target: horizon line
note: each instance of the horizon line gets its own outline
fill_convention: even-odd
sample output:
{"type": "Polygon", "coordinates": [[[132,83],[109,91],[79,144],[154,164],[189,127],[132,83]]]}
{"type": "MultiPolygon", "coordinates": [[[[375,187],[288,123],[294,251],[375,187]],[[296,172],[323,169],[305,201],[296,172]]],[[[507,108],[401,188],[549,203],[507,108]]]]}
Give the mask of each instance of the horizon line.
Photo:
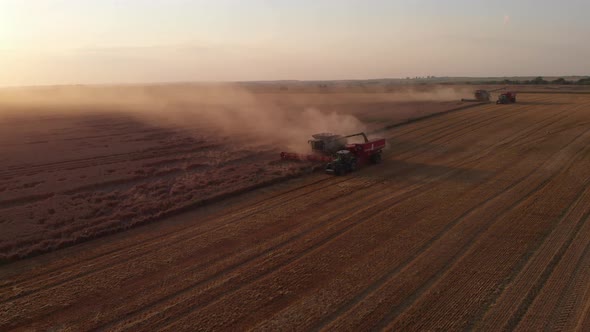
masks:
{"type": "MultiPolygon", "coordinates": [[[[545,78],[590,78],[590,75],[577,75],[541,75],[487,76],[428,76],[369,78],[331,79],[284,79],[240,80],[227,80],[213,81],[209,80],[173,81],[132,82],[85,83],[67,83],[45,84],[17,85],[0,85],[0,89],[21,88],[38,88],[61,87],[83,86],[92,87],[119,86],[145,86],[168,85],[191,84],[225,84],[272,83],[309,83],[332,82],[352,82],[375,81],[403,81],[420,80],[425,81],[429,80],[460,79],[472,80],[481,79],[524,79],[540,77],[545,78]]],[[[461,82],[447,82],[450,83],[463,83],[461,82]]]]}

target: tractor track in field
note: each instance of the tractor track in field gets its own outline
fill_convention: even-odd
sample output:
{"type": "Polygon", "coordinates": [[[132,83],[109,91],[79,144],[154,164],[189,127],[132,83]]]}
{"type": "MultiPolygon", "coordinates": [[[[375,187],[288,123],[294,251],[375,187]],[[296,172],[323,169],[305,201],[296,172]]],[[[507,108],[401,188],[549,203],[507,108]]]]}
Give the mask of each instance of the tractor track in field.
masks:
{"type": "MultiPolygon", "coordinates": [[[[444,132],[449,126],[444,127],[435,129],[428,133],[427,138],[434,136],[437,136],[433,139],[430,139],[425,143],[426,147],[420,150],[416,151],[411,151],[415,153],[409,157],[402,154],[406,151],[401,150],[400,156],[401,155],[406,158],[410,158],[415,155],[422,153],[428,149],[430,144],[437,141],[443,137],[452,135],[455,132],[444,132]],[[436,135],[441,134],[442,131],[442,135],[436,135]]],[[[502,114],[485,119],[475,124],[471,124],[469,127],[484,122],[488,123],[489,120],[493,120],[502,116],[501,120],[506,120],[513,116],[524,116],[521,112],[517,113],[513,112],[506,115],[507,114],[502,114]]],[[[561,112],[556,114],[552,114],[549,118],[557,118],[556,122],[557,121],[561,120],[560,115],[570,112],[569,110],[565,110],[561,112]]],[[[473,110],[473,112],[482,112],[482,110],[473,110]]],[[[547,126],[551,125],[555,122],[551,122],[547,126]]],[[[484,127],[486,125],[477,127],[480,128],[484,127]]],[[[456,136],[451,138],[451,139],[455,138],[456,140],[456,136]]],[[[467,132],[474,132],[471,130],[467,132]]],[[[475,117],[478,117],[477,113],[475,117]]],[[[478,116],[481,117],[481,115],[478,116]]]]}
{"type": "MultiPolygon", "coordinates": [[[[358,209],[356,207],[346,210],[337,216],[326,221],[328,222],[334,222],[340,216],[348,214],[352,210],[358,209]]],[[[277,247],[271,248],[262,253],[254,258],[258,258],[271,251],[276,250],[284,245],[288,244],[291,240],[277,247]]],[[[347,230],[356,225],[357,224],[348,227],[344,230],[337,233],[331,236],[330,238],[337,236],[347,230]]],[[[317,229],[317,226],[312,229],[307,231],[300,235],[305,235],[317,229]]],[[[418,187],[412,190],[411,192],[416,192],[420,188],[426,184],[423,184],[418,187]]],[[[371,196],[378,196],[379,193],[374,194],[366,197],[367,198],[371,198],[371,196]]],[[[364,218],[357,223],[361,223],[368,218],[364,218]]],[[[390,204],[389,200],[384,203],[390,204]]],[[[320,227],[327,224],[319,225],[320,227]]],[[[309,251],[315,247],[311,247],[309,251]]],[[[401,201],[405,198],[400,198],[401,201]]],[[[112,327],[111,325],[107,327],[112,327]]],[[[293,259],[297,259],[297,257],[293,259]]],[[[259,276],[262,277],[264,276],[259,276]]]]}
{"type": "Polygon", "coordinates": [[[111,327],[113,326],[108,326],[111,327]]]}
{"type": "MultiPolygon", "coordinates": [[[[113,258],[112,254],[117,253],[123,255],[130,252],[121,252],[120,247],[106,252],[99,255],[88,258],[81,262],[79,261],[64,266],[60,266],[52,270],[43,271],[43,274],[34,275],[24,280],[20,279],[17,283],[13,283],[1,284],[0,287],[22,286],[27,281],[43,275],[46,280],[48,275],[54,272],[61,272],[65,269],[104,257],[113,258]]],[[[156,241],[166,238],[176,241],[182,241],[188,239],[193,236],[199,236],[205,234],[205,232],[195,232],[198,234],[185,234],[184,231],[188,229],[194,230],[194,225],[177,230],[147,239],[135,244],[134,249],[138,248],[145,244],[150,245],[154,245],[156,241]],[[175,237],[169,238],[174,234],[180,234],[184,236],[180,238],[175,237]]],[[[303,193],[274,204],[265,204],[269,200],[277,199],[277,196],[275,196],[257,203],[256,205],[263,207],[259,210],[255,210],[256,207],[249,209],[253,212],[239,211],[242,215],[234,219],[230,219],[229,223],[236,222],[260,212],[266,211],[288,203],[293,200],[309,194],[303,193]]],[[[311,187],[319,183],[323,183],[332,179],[324,178],[313,183],[281,193],[278,197],[289,194],[307,187],[311,187]]],[[[159,249],[155,248],[134,256],[124,258],[116,257],[119,263],[123,263],[131,259],[146,255],[159,249]]],[[[352,180],[352,178],[343,178],[338,181],[334,181],[326,186],[314,189],[313,191],[317,190],[321,190],[326,187],[343,182],[352,180]]],[[[97,270],[87,271],[83,274],[75,275],[65,280],[61,280],[60,283],[63,283],[80,276],[96,272],[97,270]]],[[[0,304],[19,298],[18,297],[4,299],[0,298],[0,304]]],[[[208,232],[225,227],[225,223],[207,231],[208,232]]],[[[59,284],[53,284],[46,287],[55,286],[59,284]]],[[[45,288],[39,288],[34,291],[41,290],[45,288]]],[[[19,296],[23,296],[27,294],[19,294],[19,296]]],[[[202,224],[206,224],[206,219],[202,224]]]]}
{"type": "MultiPolygon", "coordinates": [[[[341,308],[332,316],[326,320],[330,322],[343,315],[364,299],[376,292],[387,283],[391,282],[391,279],[405,269],[419,257],[424,255],[438,241],[447,233],[454,228],[468,217],[474,214],[483,207],[491,205],[494,201],[500,198],[502,194],[512,189],[534,174],[534,170],[529,173],[507,187],[502,189],[500,193],[494,193],[480,204],[469,209],[451,222],[440,232],[433,237],[418,250],[417,253],[406,260],[399,266],[394,269],[389,271],[376,282],[359,294],[351,301],[341,308]]],[[[378,329],[384,328],[391,319],[396,316],[406,308],[430,287],[447,269],[451,265],[455,263],[470,246],[478,236],[487,230],[491,225],[491,223],[526,199],[527,195],[510,206],[497,213],[491,220],[488,220],[478,228],[474,230],[474,233],[466,236],[466,232],[463,233],[462,245],[457,253],[451,255],[450,260],[445,260],[442,269],[435,271],[429,271],[434,274],[427,281],[402,303],[389,312],[375,327],[378,329]]],[[[318,330],[325,327],[329,323],[323,321],[317,328],[318,330]]],[[[501,171],[510,167],[508,166],[501,171]]]]}
{"type": "Polygon", "coordinates": [[[275,325],[275,327],[276,327],[276,326],[275,325]]]}
{"type": "Polygon", "coordinates": [[[537,294],[549,277],[549,275],[555,267],[568,245],[562,245],[562,243],[570,244],[573,238],[590,212],[586,213],[580,218],[569,220],[565,217],[570,217],[572,210],[578,207],[581,199],[587,192],[590,187],[590,180],[584,180],[585,187],[580,190],[571,204],[561,217],[560,221],[556,224],[556,228],[549,234],[535,255],[526,261],[527,264],[513,282],[516,285],[507,290],[502,296],[511,298],[503,301],[506,306],[498,306],[492,305],[490,312],[485,313],[486,316],[484,321],[477,324],[486,324],[481,326],[489,328],[499,326],[497,320],[503,319],[508,326],[514,326],[514,322],[519,320],[524,313],[523,311],[537,294]],[[529,288],[525,299],[521,302],[517,301],[518,293],[529,288]],[[565,235],[560,235],[564,230],[568,230],[570,235],[566,239],[565,235]],[[556,243],[554,237],[561,236],[560,240],[565,242],[556,243]],[[543,263],[538,263],[534,260],[543,260],[543,263]],[[536,280],[534,286],[530,279],[536,280]],[[512,313],[512,318],[506,317],[512,313]],[[553,253],[546,251],[553,250],[553,253]],[[554,250],[559,250],[557,254],[554,250]]]}
{"type": "Polygon", "coordinates": [[[474,325],[481,328],[499,327],[504,330],[509,325],[512,329],[522,317],[526,309],[544,286],[565,252],[571,244],[575,237],[590,215],[590,211],[581,208],[579,203],[590,187],[586,181],[586,187],[578,193],[574,201],[568,208],[555,228],[542,244],[536,254],[528,260],[526,265],[513,280],[513,285],[502,294],[501,299],[496,298],[494,303],[501,302],[500,306],[491,305],[482,318],[474,325]],[[578,208],[582,210],[583,216],[572,218],[571,223],[566,223],[569,217],[576,213],[578,208]],[[525,292],[525,296],[519,294],[525,292]]]}
{"type": "MultiPolygon", "coordinates": [[[[528,128],[517,134],[516,135],[505,138],[491,146],[487,147],[482,151],[486,152],[485,154],[479,153],[477,158],[481,158],[488,155],[486,154],[493,151],[499,147],[506,147],[506,148],[529,144],[530,142],[524,139],[530,135],[540,131],[545,128],[552,125],[561,120],[559,117],[556,121],[551,121],[557,116],[552,116],[532,125],[528,128]],[[509,145],[516,141],[520,141],[522,143],[509,145]]],[[[403,155],[403,151],[400,155],[408,159],[421,154],[429,150],[425,148],[416,152],[408,157],[408,156],[403,155]]],[[[540,138],[535,138],[539,140],[546,139],[546,135],[542,134],[540,138]]],[[[561,113],[568,112],[565,111],[561,113]]]]}
{"type": "MultiPolygon", "coordinates": [[[[460,113],[450,114],[442,118],[436,118],[429,121],[416,123],[414,126],[407,126],[404,128],[398,128],[392,133],[391,138],[396,138],[400,136],[406,136],[413,133],[426,130],[434,133],[433,128],[442,124],[442,127],[434,128],[435,130],[446,129],[450,127],[454,127],[461,123],[461,124],[479,117],[486,116],[485,111],[494,109],[494,104],[481,104],[476,108],[467,109],[460,113]]],[[[495,117],[496,113],[491,115],[495,117]]]]}
{"type": "Polygon", "coordinates": [[[199,151],[216,147],[219,144],[206,144],[196,147],[191,143],[182,143],[160,148],[147,149],[143,151],[108,155],[72,160],[63,161],[44,164],[39,164],[8,169],[4,171],[0,171],[0,179],[36,174],[40,172],[50,172],[58,170],[71,170],[99,165],[104,165],[130,161],[134,161],[169,155],[174,155],[199,151]]]}
{"type": "MultiPolygon", "coordinates": [[[[501,193],[483,201],[480,205],[469,209],[456,219],[449,224],[439,233],[433,237],[431,241],[425,244],[416,254],[404,261],[404,263],[392,270],[388,272],[375,283],[355,297],[354,299],[346,304],[332,315],[324,319],[318,326],[314,327],[314,331],[325,327],[331,321],[342,315],[372,293],[376,291],[394,275],[397,274],[405,268],[419,256],[426,251],[439,239],[452,228],[456,226],[459,222],[478,209],[501,196],[501,193]]],[[[527,178],[533,175],[535,171],[534,170],[503,190],[504,192],[516,186],[527,178]]],[[[480,230],[466,240],[466,246],[470,244],[475,237],[489,227],[489,224],[484,224],[480,230]]],[[[415,294],[419,294],[429,287],[428,286],[434,282],[434,279],[430,279],[428,284],[425,285],[415,294]]],[[[445,271],[443,269],[435,274],[439,277],[445,271]]],[[[503,172],[511,166],[509,165],[499,172],[503,172]]],[[[409,301],[418,295],[414,295],[405,302],[409,301]]],[[[459,258],[460,253],[452,257],[459,258]]],[[[399,310],[409,303],[401,305],[399,310]]],[[[395,311],[389,315],[390,316],[395,316],[395,311]]],[[[335,325],[330,328],[338,328],[335,325]]],[[[463,251],[467,250],[465,246],[463,251]]],[[[452,264],[452,261],[446,264],[452,264]]]]}
{"type": "MultiPolygon", "coordinates": [[[[185,314],[187,312],[184,312],[180,314],[185,314]]],[[[109,326],[107,327],[111,327],[113,326],[109,326]]],[[[152,326],[154,325],[149,325],[152,326]]],[[[202,306],[202,303],[201,304],[202,306]]],[[[178,316],[178,315],[177,314],[177,316],[178,316]]]]}
{"type": "MultiPolygon", "coordinates": [[[[494,117],[482,121],[462,129],[461,131],[454,131],[453,129],[449,130],[450,132],[443,131],[442,132],[435,132],[435,134],[441,134],[430,139],[425,142],[425,147],[417,151],[411,151],[414,153],[409,155],[411,156],[406,156],[403,150],[400,154],[405,158],[409,159],[424,152],[428,150],[430,146],[434,143],[443,144],[451,140],[457,139],[463,136],[468,133],[474,130],[464,130],[476,125],[482,122],[486,122],[491,121],[495,119],[500,116],[496,116],[498,117],[494,117]],[[442,138],[447,138],[446,141],[439,142],[442,138]]],[[[485,125],[482,126],[477,128],[485,127],[485,125]]],[[[448,128],[444,129],[447,130],[448,128]]]]}
{"type": "MultiPolygon", "coordinates": [[[[534,195],[547,186],[552,181],[560,175],[568,171],[577,157],[582,154],[587,153],[588,149],[582,148],[575,154],[573,159],[565,169],[561,169],[542,181],[535,187],[530,190],[526,190],[526,193],[510,205],[498,212],[492,215],[491,219],[486,221],[487,223],[483,225],[474,235],[469,237],[464,247],[446,264],[444,269],[438,272],[435,277],[427,282],[414,296],[410,298],[416,300],[432,287],[441,276],[452,268],[473,246],[477,242],[476,238],[480,237],[498,222],[500,218],[515,210],[515,208],[527,201],[534,195]]],[[[377,328],[383,328],[393,321],[393,317],[397,316],[397,314],[389,315],[377,328]]],[[[523,179],[512,185],[508,190],[514,188],[522,183],[527,179],[534,176],[539,167],[523,179]]],[[[402,309],[409,308],[414,301],[408,301],[402,309]]]]}
{"type": "MultiPolygon", "coordinates": [[[[153,182],[166,179],[172,176],[189,173],[191,169],[190,167],[185,169],[177,168],[160,172],[153,175],[146,174],[141,176],[136,175],[132,175],[122,178],[76,186],[60,191],[53,191],[11,198],[6,200],[0,200],[0,210],[26,205],[48,199],[57,195],[73,195],[79,193],[106,190],[110,188],[117,188],[119,189],[132,187],[137,184],[144,182],[153,182]]],[[[216,165],[216,167],[228,166],[251,159],[255,160],[258,157],[268,157],[274,151],[261,151],[249,156],[230,159],[216,165]]],[[[199,165],[193,168],[199,171],[214,167],[209,165],[199,165]]],[[[101,165],[120,163],[124,161],[137,161],[142,159],[131,159],[127,160],[112,161],[101,165]]],[[[84,168],[94,166],[88,164],[77,168],[84,168]]],[[[187,152],[201,151],[200,147],[187,152]]],[[[174,156],[178,151],[169,153],[174,156]]],[[[206,148],[208,149],[215,145],[209,145],[206,148]]],[[[146,157],[147,159],[154,158],[154,156],[146,157]]]]}
{"type": "MultiPolygon", "coordinates": [[[[173,216],[168,223],[157,223],[29,259],[0,266],[0,330],[22,329],[129,330],[305,330],[417,330],[421,329],[586,330],[590,321],[590,177],[585,171],[590,164],[590,95],[520,94],[521,104],[504,105],[484,104],[406,124],[381,133],[392,145],[383,163],[340,178],[315,174],[234,198],[231,203],[215,202],[209,208],[173,216]],[[397,148],[396,141],[412,143],[397,148]]],[[[117,162],[130,157],[114,155],[48,164],[49,169],[117,162]]],[[[0,177],[44,171],[42,164],[33,169],[7,169],[0,177]]],[[[150,159],[149,153],[135,156],[150,159]]]]}
{"type": "MultiPolygon", "coordinates": [[[[193,240],[193,239],[221,229],[230,224],[238,221],[247,217],[247,215],[230,220],[227,224],[217,225],[213,228],[202,231],[200,229],[196,230],[194,228],[190,228],[190,230],[195,232],[189,232],[179,231],[156,238],[151,238],[143,243],[154,246],[153,248],[149,247],[134,248],[137,250],[142,249],[148,249],[142,252],[126,257],[115,256],[117,259],[117,264],[122,264],[156,252],[162,249],[162,248],[157,241],[164,239],[174,242],[175,245],[182,244],[183,242],[193,240]],[[171,236],[169,235],[178,234],[182,236],[171,236]]],[[[79,274],[74,275],[66,279],[61,279],[59,283],[51,284],[45,286],[34,290],[35,291],[45,290],[52,287],[58,286],[74,279],[98,272],[102,271],[105,269],[113,268],[113,266],[105,263],[101,268],[95,269],[79,274]]],[[[1,303],[17,299],[28,294],[19,294],[19,297],[9,298],[1,303]]],[[[98,257],[103,257],[111,253],[106,253],[98,257]]],[[[249,215],[260,213],[260,211],[257,211],[250,214],[249,215]]]]}
{"type": "Polygon", "coordinates": [[[588,213],[580,219],[577,227],[578,231],[568,243],[563,254],[547,273],[547,278],[543,280],[542,288],[529,299],[530,305],[526,308],[522,308],[517,317],[509,322],[513,328],[521,328],[528,325],[534,328],[542,328],[563,329],[565,325],[575,326],[583,318],[581,310],[588,304],[578,300],[581,295],[587,299],[588,284],[582,281],[588,279],[588,264],[590,245],[588,238],[590,230],[590,224],[588,220],[588,213]],[[569,319],[573,310],[579,312],[576,319],[569,319]],[[533,314],[532,309],[538,310],[538,314],[533,314]]]}
{"type": "MultiPolygon", "coordinates": [[[[292,189],[285,191],[274,197],[279,197],[283,195],[288,194],[292,192],[298,191],[305,188],[310,187],[318,183],[329,182],[325,187],[315,188],[312,190],[317,191],[321,190],[326,187],[346,181],[350,181],[350,178],[346,178],[336,181],[332,179],[328,178],[323,178],[315,182],[308,184],[292,189]]],[[[276,204],[268,204],[267,200],[262,200],[254,204],[259,204],[263,206],[263,210],[269,210],[275,208],[288,202],[292,200],[308,194],[309,193],[305,193],[283,201],[276,204]]],[[[90,260],[95,258],[99,258],[105,255],[108,255],[119,249],[114,249],[113,251],[109,251],[101,255],[90,258],[87,259],[90,260]]],[[[242,219],[260,211],[255,211],[240,218],[235,220],[236,221],[242,219]]],[[[10,283],[5,285],[5,284],[0,282],[0,288],[6,286],[13,286],[14,284],[10,283]]],[[[72,264],[68,266],[62,266],[56,269],[57,270],[67,268],[75,264],[72,264]]],[[[145,240],[146,242],[156,240],[161,237],[156,238],[152,238],[145,240]]],[[[182,233],[186,229],[181,229],[174,232],[175,233],[182,233]]],[[[44,274],[53,272],[55,271],[44,271],[44,274]]],[[[167,234],[160,236],[163,237],[169,235],[167,234]]],[[[90,158],[91,160],[96,159],[94,158],[90,158]]],[[[22,283],[22,280],[18,281],[22,283]]],[[[191,228],[191,226],[186,228],[191,228]]]]}
{"type": "MultiPolygon", "coordinates": [[[[516,232],[526,233],[527,230],[525,229],[521,229],[516,232]]],[[[421,325],[423,329],[424,328],[429,328],[423,325],[421,325]]],[[[395,325],[398,327],[403,326],[401,325],[395,325]]],[[[542,185],[544,186],[549,182],[545,183],[542,185]]],[[[524,198],[526,198],[530,197],[530,195],[526,195],[528,196],[524,198]]],[[[447,328],[451,328],[453,327],[447,326],[447,328]]],[[[521,209],[517,210],[520,211],[520,210],[521,209]]],[[[516,261],[515,264],[517,264],[516,261]]],[[[552,226],[547,226],[550,227],[552,226]]],[[[494,227],[496,227],[495,225],[494,227]]],[[[427,321],[426,319],[425,321],[427,321]]],[[[501,284],[500,285],[501,287],[501,284]]]]}

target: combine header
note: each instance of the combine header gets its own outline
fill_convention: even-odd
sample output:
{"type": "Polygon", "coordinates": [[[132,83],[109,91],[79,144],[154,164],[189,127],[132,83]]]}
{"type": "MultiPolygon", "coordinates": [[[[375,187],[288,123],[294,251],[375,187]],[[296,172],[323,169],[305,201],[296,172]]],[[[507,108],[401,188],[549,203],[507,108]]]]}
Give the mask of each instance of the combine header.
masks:
{"type": "Polygon", "coordinates": [[[365,133],[360,133],[344,136],[327,133],[312,135],[313,139],[308,141],[312,150],[312,154],[301,154],[286,152],[281,152],[281,159],[286,160],[292,160],[322,162],[328,163],[326,167],[326,172],[341,175],[347,172],[356,170],[358,166],[370,163],[379,163],[382,158],[382,152],[386,144],[385,139],[379,139],[369,140],[365,133]],[[360,143],[348,143],[348,138],[359,136],[364,140],[360,143]]]}

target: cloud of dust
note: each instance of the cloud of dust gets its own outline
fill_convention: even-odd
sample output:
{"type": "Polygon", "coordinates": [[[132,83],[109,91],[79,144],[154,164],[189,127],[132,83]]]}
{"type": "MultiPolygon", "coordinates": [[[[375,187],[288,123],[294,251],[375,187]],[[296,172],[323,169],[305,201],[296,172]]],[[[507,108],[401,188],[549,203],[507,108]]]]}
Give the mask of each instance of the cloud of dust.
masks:
{"type": "MultiPolygon", "coordinates": [[[[266,145],[297,152],[309,152],[307,141],[314,133],[325,132],[349,134],[367,130],[366,126],[354,115],[335,112],[324,112],[321,103],[325,95],[315,93],[295,95],[294,99],[289,99],[289,94],[281,95],[270,93],[254,93],[236,84],[168,84],[162,85],[127,86],[65,86],[0,89],[0,119],[17,114],[72,113],[78,115],[93,113],[125,113],[144,123],[171,128],[185,128],[203,135],[230,137],[234,141],[249,145],[266,145]]],[[[433,101],[432,102],[457,100],[473,94],[472,87],[429,86],[399,87],[386,93],[346,93],[342,96],[325,98],[339,98],[339,102],[379,101],[400,102],[433,101]]]]}
{"type": "Polygon", "coordinates": [[[393,91],[385,98],[389,101],[411,102],[414,101],[430,101],[434,102],[449,101],[454,101],[473,95],[473,88],[465,87],[425,86],[427,87],[414,87],[402,88],[393,91]]]}
{"type": "Polygon", "coordinates": [[[271,98],[265,98],[265,94],[255,94],[241,88],[231,85],[207,86],[191,93],[179,89],[155,96],[160,104],[158,111],[142,112],[141,116],[148,120],[173,126],[201,127],[215,130],[224,135],[246,144],[259,144],[272,145],[295,152],[309,152],[307,141],[313,134],[321,132],[330,132],[344,134],[366,130],[364,124],[352,115],[333,112],[325,112],[316,108],[281,104],[278,100],[271,98]]]}
{"type": "Polygon", "coordinates": [[[309,151],[307,141],[313,133],[330,132],[346,134],[365,130],[365,126],[353,115],[322,111],[316,108],[281,104],[271,98],[264,98],[264,94],[255,94],[235,85],[227,84],[215,84],[197,85],[182,85],[101,87],[73,86],[0,90],[0,103],[4,116],[27,112],[41,114],[45,112],[72,113],[78,114],[104,112],[118,112],[133,116],[138,121],[169,128],[186,128],[208,134],[229,137],[235,141],[250,145],[264,144],[299,152],[309,151]]]}

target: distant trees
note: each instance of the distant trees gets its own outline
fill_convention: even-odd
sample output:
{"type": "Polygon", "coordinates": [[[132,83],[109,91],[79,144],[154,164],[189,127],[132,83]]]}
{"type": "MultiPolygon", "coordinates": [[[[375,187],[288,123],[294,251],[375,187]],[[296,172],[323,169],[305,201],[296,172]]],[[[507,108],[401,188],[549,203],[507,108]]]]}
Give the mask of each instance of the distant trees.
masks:
{"type": "Polygon", "coordinates": [[[476,80],[462,81],[456,80],[447,82],[448,77],[439,77],[427,75],[422,77],[418,76],[412,77],[406,77],[406,80],[412,80],[424,83],[425,80],[440,80],[439,84],[452,84],[458,82],[464,84],[489,84],[516,85],[520,84],[527,85],[542,85],[546,84],[563,85],[590,85],[590,77],[584,77],[577,79],[582,76],[572,76],[568,79],[561,77],[554,79],[552,78],[547,80],[542,76],[538,76],[532,79],[525,79],[519,80],[514,77],[504,77],[503,79],[474,81],[476,80]]]}
{"type": "Polygon", "coordinates": [[[532,80],[528,80],[520,81],[517,80],[513,81],[506,79],[498,83],[505,84],[522,84],[529,85],[527,84],[539,85],[544,84],[565,85],[570,85],[574,84],[581,85],[590,85],[590,77],[583,78],[576,81],[572,80],[568,80],[561,77],[554,80],[548,81],[543,78],[544,77],[539,76],[532,80]]]}
{"type": "Polygon", "coordinates": [[[548,81],[544,80],[543,77],[539,77],[541,76],[537,77],[531,81],[531,84],[548,84],[548,81]]]}
{"type": "Polygon", "coordinates": [[[556,79],[550,82],[553,84],[560,84],[558,85],[570,84],[570,81],[565,80],[564,78],[560,78],[556,79]]]}
{"type": "Polygon", "coordinates": [[[547,83],[558,85],[568,85],[573,84],[586,85],[590,84],[590,79],[589,77],[580,79],[577,81],[566,80],[566,79],[561,77],[556,79],[549,82],[545,80],[541,77],[537,77],[529,83],[534,84],[549,84],[547,83]]]}

